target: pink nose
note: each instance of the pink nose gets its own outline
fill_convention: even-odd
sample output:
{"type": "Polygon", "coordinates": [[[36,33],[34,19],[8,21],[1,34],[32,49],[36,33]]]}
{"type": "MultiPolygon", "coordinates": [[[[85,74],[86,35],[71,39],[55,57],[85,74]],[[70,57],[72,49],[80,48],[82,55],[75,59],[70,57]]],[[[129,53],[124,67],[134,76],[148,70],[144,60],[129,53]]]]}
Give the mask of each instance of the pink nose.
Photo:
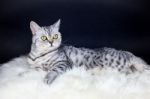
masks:
{"type": "Polygon", "coordinates": [[[51,45],[52,47],[53,45],[53,40],[50,41],[49,39],[48,41],[51,45]]]}

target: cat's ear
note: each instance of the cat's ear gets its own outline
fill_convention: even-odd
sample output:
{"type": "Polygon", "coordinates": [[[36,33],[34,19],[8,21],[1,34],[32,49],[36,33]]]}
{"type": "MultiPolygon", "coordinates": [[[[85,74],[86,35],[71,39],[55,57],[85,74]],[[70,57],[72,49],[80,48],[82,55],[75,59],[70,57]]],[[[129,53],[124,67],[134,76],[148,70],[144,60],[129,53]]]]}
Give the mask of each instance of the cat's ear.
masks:
{"type": "Polygon", "coordinates": [[[59,31],[61,20],[59,19],[58,21],[53,24],[53,26],[54,30],[59,31]]]}
{"type": "Polygon", "coordinates": [[[30,24],[30,28],[33,35],[35,35],[38,30],[42,28],[36,23],[37,22],[31,21],[30,24]]]}

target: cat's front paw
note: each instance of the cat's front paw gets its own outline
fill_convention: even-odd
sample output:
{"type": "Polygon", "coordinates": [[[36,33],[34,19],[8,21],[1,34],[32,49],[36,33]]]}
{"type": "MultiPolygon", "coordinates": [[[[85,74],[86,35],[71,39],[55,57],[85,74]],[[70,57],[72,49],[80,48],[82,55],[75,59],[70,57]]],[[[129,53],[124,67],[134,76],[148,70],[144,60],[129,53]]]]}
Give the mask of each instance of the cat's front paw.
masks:
{"type": "Polygon", "coordinates": [[[44,81],[46,84],[50,84],[55,80],[58,75],[56,72],[50,72],[45,76],[44,81]]]}
{"type": "Polygon", "coordinates": [[[50,85],[54,80],[54,79],[49,78],[45,77],[44,80],[45,83],[50,85]]]}

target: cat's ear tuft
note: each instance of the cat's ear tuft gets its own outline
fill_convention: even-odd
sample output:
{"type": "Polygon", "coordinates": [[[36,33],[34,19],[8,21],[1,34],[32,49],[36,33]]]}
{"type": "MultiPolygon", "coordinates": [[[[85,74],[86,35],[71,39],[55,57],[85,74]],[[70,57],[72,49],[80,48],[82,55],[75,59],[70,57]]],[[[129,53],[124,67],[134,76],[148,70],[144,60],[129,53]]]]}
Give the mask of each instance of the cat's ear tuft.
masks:
{"type": "Polygon", "coordinates": [[[53,24],[54,30],[55,28],[58,32],[59,31],[61,20],[59,19],[58,21],[53,24]]]}
{"type": "Polygon", "coordinates": [[[35,35],[37,31],[41,28],[36,22],[32,21],[30,23],[30,28],[32,32],[33,35],[35,35]]]}

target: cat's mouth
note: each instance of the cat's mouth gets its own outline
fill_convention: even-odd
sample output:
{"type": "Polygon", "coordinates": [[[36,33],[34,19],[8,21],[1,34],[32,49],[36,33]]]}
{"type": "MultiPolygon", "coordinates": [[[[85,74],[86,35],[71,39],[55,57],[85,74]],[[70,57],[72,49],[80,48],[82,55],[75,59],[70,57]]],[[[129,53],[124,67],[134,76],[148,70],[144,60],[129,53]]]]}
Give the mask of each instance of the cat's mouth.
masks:
{"type": "Polygon", "coordinates": [[[49,42],[49,43],[51,46],[52,47],[53,46],[53,42],[49,42]]]}
{"type": "Polygon", "coordinates": [[[51,41],[47,40],[51,46],[52,48],[53,44],[53,41],[51,41]]]}

